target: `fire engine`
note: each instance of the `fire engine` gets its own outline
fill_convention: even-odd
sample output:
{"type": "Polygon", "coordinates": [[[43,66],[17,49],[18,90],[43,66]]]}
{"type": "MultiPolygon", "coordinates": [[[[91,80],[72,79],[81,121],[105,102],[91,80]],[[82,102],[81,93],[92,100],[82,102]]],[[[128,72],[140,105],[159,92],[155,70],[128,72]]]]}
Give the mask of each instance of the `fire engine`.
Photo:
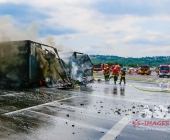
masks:
{"type": "Polygon", "coordinates": [[[170,65],[166,64],[162,64],[164,65],[160,65],[158,68],[158,76],[161,77],[166,77],[164,76],[170,77],[170,65]]]}
{"type": "Polygon", "coordinates": [[[101,64],[95,64],[93,68],[93,71],[100,71],[105,70],[103,69],[108,67],[108,64],[103,64],[99,63],[101,64]]]}
{"type": "Polygon", "coordinates": [[[146,64],[144,64],[140,66],[138,70],[138,74],[140,74],[144,75],[145,74],[150,75],[151,73],[150,66],[146,64]]]}

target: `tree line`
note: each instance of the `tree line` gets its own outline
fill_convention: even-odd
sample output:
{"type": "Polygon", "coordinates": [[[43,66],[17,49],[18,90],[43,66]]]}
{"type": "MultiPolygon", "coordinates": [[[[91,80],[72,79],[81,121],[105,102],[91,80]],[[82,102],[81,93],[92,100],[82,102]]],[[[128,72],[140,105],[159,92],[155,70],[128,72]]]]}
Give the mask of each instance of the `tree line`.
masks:
{"type": "Polygon", "coordinates": [[[89,55],[90,58],[94,65],[95,64],[102,63],[106,63],[110,66],[113,65],[118,64],[122,66],[134,67],[138,67],[143,64],[147,64],[151,66],[152,67],[156,67],[160,65],[161,64],[170,64],[170,56],[161,56],[145,57],[138,58],[128,57],[128,58],[116,56],[104,55],[89,55]]]}

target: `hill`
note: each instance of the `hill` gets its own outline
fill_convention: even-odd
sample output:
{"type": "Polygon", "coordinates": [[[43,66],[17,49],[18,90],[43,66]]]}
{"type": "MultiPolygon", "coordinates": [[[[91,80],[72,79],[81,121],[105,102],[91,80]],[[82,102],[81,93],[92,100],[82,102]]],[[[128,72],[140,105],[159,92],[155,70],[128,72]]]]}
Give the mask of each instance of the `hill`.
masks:
{"type": "Polygon", "coordinates": [[[160,65],[161,64],[170,64],[170,56],[161,56],[145,57],[137,58],[129,57],[125,58],[127,57],[123,57],[108,55],[89,55],[89,56],[91,60],[94,64],[101,63],[107,63],[111,65],[113,64],[117,64],[117,63],[124,66],[128,66],[137,67],[142,64],[147,64],[151,66],[156,67],[160,65]]]}

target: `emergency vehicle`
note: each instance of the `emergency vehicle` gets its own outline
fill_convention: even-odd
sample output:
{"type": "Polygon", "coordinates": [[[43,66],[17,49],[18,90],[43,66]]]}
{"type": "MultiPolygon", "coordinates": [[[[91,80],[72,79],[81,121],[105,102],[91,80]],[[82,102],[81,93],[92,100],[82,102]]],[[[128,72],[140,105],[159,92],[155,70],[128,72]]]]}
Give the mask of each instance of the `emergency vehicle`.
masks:
{"type": "Polygon", "coordinates": [[[158,68],[158,76],[161,77],[166,77],[164,76],[170,77],[170,65],[164,64],[162,66],[161,64],[158,68]]]}
{"type": "Polygon", "coordinates": [[[99,63],[101,64],[95,64],[93,67],[93,71],[100,71],[105,70],[103,69],[108,67],[108,64],[103,64],[99,63]]]}
{"type": "Polygon", "coordinates": [[[151,73],[150,66],[146,64],[144,64],[140,66],[138,70],[138,74],[140,74],[144,75],[145,74],[150,75],[151,73]]]}

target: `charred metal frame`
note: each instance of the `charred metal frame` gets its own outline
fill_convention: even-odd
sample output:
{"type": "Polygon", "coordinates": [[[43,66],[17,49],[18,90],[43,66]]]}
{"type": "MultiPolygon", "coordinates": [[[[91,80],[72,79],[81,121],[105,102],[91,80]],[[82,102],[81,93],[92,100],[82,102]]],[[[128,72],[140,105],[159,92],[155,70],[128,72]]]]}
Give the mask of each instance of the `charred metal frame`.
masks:
{"type": "MultiPolygon", "coordinates": [[[[62,68],[62,75],[58,72],[57,68],[56,71],[60,76],[62,79],[66,79],[68,82],[70,79],[70,75],[69,71],[71,70],[71,64],[66,64],[59,56],[57,49],[49,45],[44,44],[29,40],[22,40],[20,41],[16,41],[0,42],[0,59],[7,58],[9,54],[10,55],[10,59],[5,59],[2,61],[0,61],[0,67],[4,67],[5,69],[7,66],[7,70],[4,72],[1,68],[0,71],[0,87],[7,87],[7,88],[11,87],[15,88],[16,87],[29,87],[33,85],[36,86],[39,82],[40,81],[47,77],[44,77],[43,74],[41,67],[40,69],[39,63],[37,59],[37,51],[40,47],[43,51],[42,47],[48,47],[52,49],[56,59],[58,59],[59,64],[58,62],[57,64],[61,66],[58,67],[62,68]],[[17,64],[13,64],[9,63],[10,61],[14,59],[15,61],[14,57],[16,57],[17,58],[15,62],[17,64]],[[16,52],[11,55],[8,53],[14,49],[16,52]],[[4,53],[5,52],[6,48],[4,47],[9,47],[9,52],[4,53]],[[20,63],[16,61],[21,61],[20,63]]],[[[73,52],[72,56],[70,56],[70,58],[74,58],[75,62],[80,69],[81,69],[81,65],[78,64],[80,61],[78,57],[77,54],[82,54],[82,56],[80,59],[82,59],[85,57],[87,57],[88,64],[90,65],[90,69],[88,70],[91,70],[90,76],[94,75],[93,74],[93,64],[87,54],[85,54],[77,52],[73,52]]],[[[45,51],[51,51],[46,49],[45,49],[45,51]]],[[[85,73],[84,70],[83,73],[85,73]]]]}

